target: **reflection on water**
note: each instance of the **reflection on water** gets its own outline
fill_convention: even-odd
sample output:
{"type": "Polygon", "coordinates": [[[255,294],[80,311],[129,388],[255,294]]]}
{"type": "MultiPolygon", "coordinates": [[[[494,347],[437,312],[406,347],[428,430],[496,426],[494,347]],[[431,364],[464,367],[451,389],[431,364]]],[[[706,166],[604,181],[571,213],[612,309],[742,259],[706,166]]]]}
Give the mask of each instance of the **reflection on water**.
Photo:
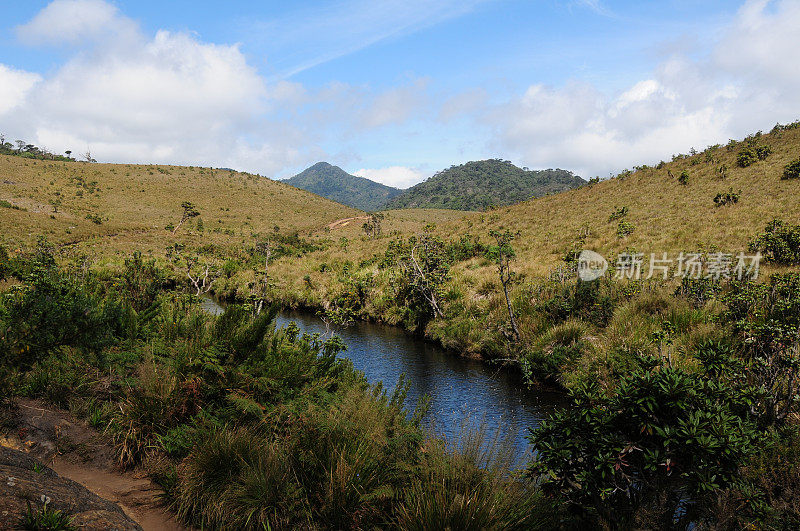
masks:
{"type": "MultiPolygon", "coordinates": [[[[537,426],[545,413],[563,403],[561,394],[540,390],[529,390],[522,385],[517,376],[478,361],[461,358],[438,347],[408,334],[396,327],[365,323],[358,323],[352,326],[333,330],[346,344],[347,350],[341,355],[351,360],[356,369],[363,371],[368,381],[375,383],[382,382],[389,392],[395,387],[401,374],[405,374],[409,388],[406,406],[412,410],[421,396],[430,396],[430,410],[425,420],[429,427],[448,438],[456,436],[465,420],[472,422],[484,421],[492,433],[500,426],[504,437],[509,437],[514,444],[520,464],[529,450],[527,437],[530,428],[537,426]]],[[[293,320],[305,332],[323,334],[327,332],[325,325],[319,318],[307,313],[283,312],[277,318],[277,327],[283,327],[293,320]]],[[[208,311],[215,313],[222,309],[213,301],[206,299],[203,304],[208,311]]]]}

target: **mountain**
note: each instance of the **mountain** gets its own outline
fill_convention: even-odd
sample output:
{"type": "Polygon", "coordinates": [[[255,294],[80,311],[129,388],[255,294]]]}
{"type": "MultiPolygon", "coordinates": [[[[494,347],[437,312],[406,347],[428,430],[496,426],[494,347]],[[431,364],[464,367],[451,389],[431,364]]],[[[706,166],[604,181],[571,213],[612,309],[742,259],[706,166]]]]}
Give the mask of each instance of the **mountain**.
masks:
{"type": "Polygon", "coordinates": [[[351,207],[366,211],[373,211],[382,209],[388,200],[400,194],[401,190],[378,183],[365,178],[349,174],[340,168],[325,162],[319,162],[296,175],[282,182],[330,199],[351,207]]]}
{"type": "Polygon", "coordinates": [[[495,159],[475,161],[449,168],[437,173],[429,179],[410,188],[390,201],[386,206],[387,209],[412,208],[442,208],[458,210],[484,210],[490,207],[505,206],[549,194],[576,188],[585,184],[584,180],[568,171],[559,169],[532,171],[520,168],[507,161],[495,159]]]}

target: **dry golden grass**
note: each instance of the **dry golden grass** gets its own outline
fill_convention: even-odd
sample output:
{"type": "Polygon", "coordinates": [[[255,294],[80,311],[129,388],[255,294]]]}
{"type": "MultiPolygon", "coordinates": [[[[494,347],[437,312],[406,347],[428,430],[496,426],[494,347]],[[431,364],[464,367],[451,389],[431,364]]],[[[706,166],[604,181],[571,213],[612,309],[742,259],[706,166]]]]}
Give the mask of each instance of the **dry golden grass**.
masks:
{"type": "Polygon", "coordinates": [[[28,244],[40,234],[59,244],[68,243],[100,252],[161,251],[177,238],[193,243],[212,243],[223,246],[235,245],[252,238],[252,234],[271,232],[276,225],[283,231],[295,230],[303,232],[314,231],[337,219],[359,215],[358,211],[304,191],[261,177],[243,173],[192,167],[102,164],[36,161],[7,156],[0,158],[0,198],[28,211],[0,208],[1,242],[12,245],[28,244]],[[182,201],[192,201],[200,211],[205,230],[202,234],[194,229],[196,219],[186,225],[174,236],[164,228],[179,221],[182,201]],[[100,226],[87,219],[87,215],[98,216],[103,220],[100,226]],[[54,212],[52,201],[60,200],[59,212],[54,212]]]}
{"type": "Polygon", "coordinates": [[[531,275],[545,274],[554,267],[582,233],[587,235],[584,248],[593,249],[608,257],[630,248],[646,254],[668,252],[673,256],[681,251],[690,252],[700,250],[736,253],[747,250],[748,241],[775,217],[794,223],[800,222],[800,180],[780,180],[787,163],[800,158],[800,128],[777,134],[764,135],[758,143],[772,147],[773,154],[766,160],[745,168],[736,166],[736,157],[743,144],[728,150],[724,147],[664,165],[661,169],[649,168],[593,185],[511,206],[491,212],[471,215],[459,222],[441,226],[441,233],[451,238],[467,232],[485,236],[490,229],[502,227],[521,231],[521,237],[514,243],[518,255],[517,268],[531,275]],[[608,221],[612,212],[619,207],[628,207],[627,221],[635,226],[635,232],[624,238],[617,238],[617,222],[608,221]],[[738,204],[718,207],[713,202],[715,194],[731,189],[742,192],[738,204]],[[683,170],[689,174],[689,185],[679,184],[678,179],[683,170]],[[723,165],[728,166],[727,178],[723,181],[716,170],[723,165]]]}
{"type": "MultiPolygon", "coordinates": [[[[282,233],[296,231],[309,238],[335,241],[324,250],[277,261],[270,269],[286,288],[302,290],[306,284],[302,278],[309,273],[316,287],[328,285],[332,275],[317,274],[321,263],[357,262],[382,253],[393,236],[419,233],[426,224],[436,224],[439,236],[456,239],[467,232],[487,240],[488,230],[503,227],[522,232],[515,244],[518,256],[515,268],[527,276],[541,276],[552,270],[581,233],[587,236],[584,246],[610,257],[629,248],[648,253],[712,250],[735,253],[746,249],[748,241],[773,218],[800,223],[800,180],[780,180],[786,164],[800,157],[800,128],[762,136],[757,143],[772,147],[772,156],[747,168],[738,167],[735,160],[743,142],[728,150],[725,146],[668,163],[659,169],[648,168],[590,186],[484,213],[472,213],[444,210],[403,210],[387,212],[381,239],[366,239],[359,219],[325,228],[335,221],[364,215],[358,211],[276,181],[248,174],[194,167],[68,163],[0,157],[0,198],[28,210],[0,209],[0,242],[11,248],[30,243],[39,235],[99,257],[120,256],[139,250],[159,256],[173,241],[195,246],[211,243],[224,250],[252,244],[255,234],[266,235],[277,225],[282,233]],[[191,220],[174,236],[164,227],[180,219],[180,202],[189,200],[199,208],[205,231],[199,233],[191,220]],[[617,222],[608,218],[619,207],[628,207],[627,221],[635,226],[634,233],[624,238],[617,237],[617,222]],[[739,204],[716,207],[713,196],[731,189],[742,192],[739,204]],[[684,170],[690,175],[688,185],[681,185],[677,179],[684,170]],[[104,220],[100,226],[86,219],[86,215],[98,215],[104,220]],[[60,212],[53,214],[52,201],[61,198],[60,212]],[[727,165],[727,179],[721,180],[717,169],[727,165]],[[93,180],[98,191],[90,192],[93,180]]],[[[454,267],[455,281],[472,293],[496,274],[486,262],[476,258],[454,267]]]]}
{"type": "MultiPolygon", "coordinates": [[[[800,157],[800,128],[779,133],[763,135],[757,144],[770,146],[774,152],[769,158],[746,168],[737,167],[736,156],[744,146],[742,142],[728,150],[725,146],[666,164],[660,169],[648,168],[582,188],[483,213],[460,213],[428,211],[390,211],[384,229],[384,237],[374,240],[364,239],[359,223],[331,232],[330,237],[348,236],[347,247],[337,246],[275,265],[274,270],[285,288],[300,292],[304,289],[303,276],[309,273],[315,287],[314,297],[326,298],[325,288],[331,287],[334,275],[318,273],[320,263],[332,264],[349,260],[355,262],[383,253],[394,229],[405,235],[417,232],[427,223],[437,223],[437,234],[448,239],[457,239],[464,234],[477,235],[487,242],[489,230],[503,227],[522,232],[513,245],[518,253],[514,268],[528,278],[546,275],[561,263],[566,250],[574,246],[579,235],[586,235],[585,248],[595,250],[609,258],[627,249],[645,253],[645,268],[650,254],[668,253],[672,259],[680,252],[698,251],[736,253],[747,250],[749,240],[774,218],[800,224],[800,180],[781,180],[785,165],[800,157]],[[636,226],[634,232],[623,239],[617,236],[618,221],[608,221],[613,211],[628,206],[626,221],[636,226]],[[731,189],[742,192],[738,204],[718,207],[712,202],[716,194],[731,189]],[[689,184],[683,185],[677,180],[684,170],[689,174],[689,184]],[[727,165],[727,178],[721,179],[717,169],[727,165]]],[[[484,259],[476,258],[456,265],[452,270],[454,281],[472,300],[481,300],[480,286],[496,281],[496,271],[484,259]]]]}

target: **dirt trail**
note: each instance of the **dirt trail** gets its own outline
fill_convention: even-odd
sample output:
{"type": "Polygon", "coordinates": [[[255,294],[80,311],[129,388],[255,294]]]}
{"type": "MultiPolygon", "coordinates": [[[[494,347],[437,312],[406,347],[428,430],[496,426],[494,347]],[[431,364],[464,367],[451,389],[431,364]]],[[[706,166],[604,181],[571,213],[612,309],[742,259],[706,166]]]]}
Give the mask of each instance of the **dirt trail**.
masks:
{"type": "Polygon", "coordinates": [[[336,221],[327,225],[327,228],[332,230],[337,228],[341,228],[346,226],[352,222],[357,221],[365,221],[369,219],[369,216],[362,216],[358,217],[344,218],[336,221]]]}
{"type": "Polygon", "coordinates": [[[120,506],[127,515],[138,523],[146,531],[171,531],[186,530],[162,504],[159,495],[163,491],[141,471],[121,472],[114,465],[113,447],[105,437],[65,411],[57,410],[38,401],[19,399],[17,432],[0,438],[0,445],[24,451],[51,467],[60,476],[73,480],[99,496],[120,506]]]}

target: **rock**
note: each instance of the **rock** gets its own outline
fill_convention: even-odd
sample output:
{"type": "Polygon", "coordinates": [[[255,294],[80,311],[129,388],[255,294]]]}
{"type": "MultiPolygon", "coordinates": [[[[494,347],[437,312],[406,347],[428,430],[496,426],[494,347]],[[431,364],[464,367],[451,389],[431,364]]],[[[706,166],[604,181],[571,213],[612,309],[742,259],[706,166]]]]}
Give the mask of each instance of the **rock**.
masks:
{"type": "Polygon", "coordinates": [[[141,530],[140,526],[125,514],[119,506],[96,495],[78,483],[60,476],[47,466],[23,452],[0,446],[0,516],[0,529],[18,529],[20,520],[27,510],[27,501],[35,511],[41,510],[46,500],[48,509],[57,510],[72,517],[73,527],[83,529],[112,530],[141,530]]]}

